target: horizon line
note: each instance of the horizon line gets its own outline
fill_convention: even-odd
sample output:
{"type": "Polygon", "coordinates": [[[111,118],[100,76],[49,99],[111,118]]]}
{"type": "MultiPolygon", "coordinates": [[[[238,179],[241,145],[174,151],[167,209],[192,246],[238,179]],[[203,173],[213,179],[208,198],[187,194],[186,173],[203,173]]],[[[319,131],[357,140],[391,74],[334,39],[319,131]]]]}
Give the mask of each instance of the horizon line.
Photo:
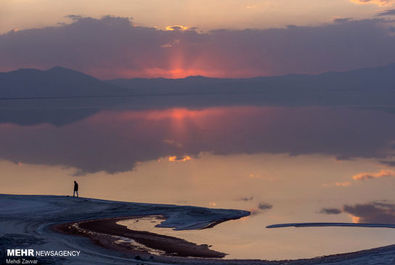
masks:
{"type": "Polygon", "coordinates": [[[279,77],[290,76],[298,76],[302,75],[307,76],[314,76],[329,73],[342,73],[360,70],[366,69],[370,69],[386,67],[393,65],[395,65],[395,60],[394,62],[387,64],[375,66],[370,66],[354,68],[347,70],[342,71],[334,70],[325,71],[316,73],[291,73],[275,75],[259,75],[247,77],[220,77],[201,75],[191,75],[183,77],[176,78],[166,77],[164,76],[152,77],[137,76],[133,77],[121,77],[106,79],[101,78],[94,75],[86,72],[73,69],[68,67],[57,65],[48,68],[42,69],[44,68],[25,67],[13,69],[12,70],[0,71],[0,74],[4,74],[21,71],[30,70],[45,72],[58,69],[62,69],[75,72],[86,75],[92,77],[101,81],[124,80],[140,79],[147,80],[163,79],[166,80],[182,80],[194,78],[216,79],[231,80],[241,80],[263,78],[279,77]]]}

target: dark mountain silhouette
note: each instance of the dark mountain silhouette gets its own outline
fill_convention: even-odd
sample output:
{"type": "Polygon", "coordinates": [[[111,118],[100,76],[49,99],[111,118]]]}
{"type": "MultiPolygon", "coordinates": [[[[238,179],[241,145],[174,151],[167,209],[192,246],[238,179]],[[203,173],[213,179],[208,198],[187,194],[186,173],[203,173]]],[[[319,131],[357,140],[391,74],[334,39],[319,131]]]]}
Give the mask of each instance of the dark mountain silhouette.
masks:
{"type": "Polygon", "coordinates": [[[119,88],[82,73],[62,67],[55,67],[45,71],[33,69],[22,69],[5,73],[0,73],[0,98],[19,98],[42,97],[70,97],[93,96],[104,96],[113,94],[122,95],[128,90],[119,88]]]}
{"type": "Polygon", "coordinates": [[[212,95],[217,94],[233,96],[233,100],[240,101],[240,103],[258,103],[272,105],[373,105],[392,105],[395,98],[395,63],[389,65],[380,67],[359,69],[345,72],[331,72],[315,75],[290,75],[270,77],[262,77],[242,79],[223,79],[199,77],[190,77],[183,79],[119,79],[107,81],[110,83],[122,87],[134,89],[138,89],[138,93],[162,95],[167,94],[172,94],[176,95],[183,94],[193,94],[212,95]]]}
{"type": "Polygon", "coordinates": [[[61,126],[67,124],[83,119],[98,112],[103,106],[92,103],[84,104],[86,100],[92,96],[97,97],[105,97],[112,94],[123,95],[129,91],[128,89],[119,88],[82,73],[61,67],[55,67],[45,71],[30,69],[25,69],[4,73],[0,73],[0,123],[14,123],[22,125],[31,125],[43,123],[49,123],[57,126],[61,126]]]}
{"type": "Polygon", "coordinates": [[[140,98],[134,103],[142,107],[197,106],[245,104],[297,106],[304,105],[369,105],[392,106],[395,98],[395,64],[380,67],[360,69],[346,72],[330,72],[317,75],[293,75],[239,79],[227,79],[198,77],[190,77],[182,79],[166,79],[162,78],[152,79],[121,79],[102,81],[83,73],[60,67],[56,67],[46,71],[30,69],[24,69],[6,73],[0,73],[0,98],[4,100],[16,98],[65,97],[136,97],[144,98],[143,102],[140,98]]]}

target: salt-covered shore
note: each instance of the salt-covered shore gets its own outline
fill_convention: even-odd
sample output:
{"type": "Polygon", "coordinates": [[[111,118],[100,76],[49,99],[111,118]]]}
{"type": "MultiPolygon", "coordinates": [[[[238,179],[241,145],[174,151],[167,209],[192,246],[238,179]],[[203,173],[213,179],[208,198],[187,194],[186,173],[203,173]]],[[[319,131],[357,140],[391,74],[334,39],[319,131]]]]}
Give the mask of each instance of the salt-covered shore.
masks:
{"type": "MultiPolygon", "coordinates": [[[[113,220],[136,216],[158,215],[163,216],[164,220],[160,226],[181,230],[186,229],[200,229],[210,227],[218,223],[247,216],[249,212],[238,210],[212,209],[198,207],[154,204],[133,203],[61,196],[5,195],[0,195],[0,246],[2,263],[4,260],[4,250],[16,248],[40,250],[71,251],[80,251],[80,256],[58,257],[38,257],[39,264],[171,264],[198,264],[202,265],[217,264],[262,264],[337,264],[341,265],[356,264],[395,264],[395,245],[386,247],[346,254],[342,254],[303,260],[283,261],[233,260],[181,257],[147,254],[136,254],[136,252],[107,247],[89,236],[80,236],[75,233],[63,233],[55,228],[62,224],[86,224],[82,226],[87,232],[100,233],[101,238],[112,237],[106,229],[117,232],[121,239],[124,230],[118,228],[113,220]]],[[[151,242],[155,245],[155,238],[161,238],[165,244],[170,244],[166,237],[156,237],[149,234],[151,242]]],[[[199,249],[220,257],[221,253],[212,252],[204,244],[199,249]]],[[[193,248],[195,244],[191,243],[184,246],[193,248]]]]}

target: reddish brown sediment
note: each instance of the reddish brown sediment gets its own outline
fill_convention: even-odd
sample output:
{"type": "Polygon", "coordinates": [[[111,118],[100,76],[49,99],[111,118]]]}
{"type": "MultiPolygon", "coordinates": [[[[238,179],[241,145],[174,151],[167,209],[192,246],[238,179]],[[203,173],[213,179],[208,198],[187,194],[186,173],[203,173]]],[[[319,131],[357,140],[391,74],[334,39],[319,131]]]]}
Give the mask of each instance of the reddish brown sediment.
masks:
{"type": "Polygon", "coordinates": [[[169,256],[189,257],[212,258],[223,258],[226,254],[211,249],[205,244],[199,245],[179,238],[157,234],[151,232],[131,230],[124,226],[117,224],[117,221],[140,218],[135,216],[133,217],[128,217],[105,219],[84,221],[57,225],[52,228],[56,231],[74,235],[79,235],[87,237],[94,241],[96,243],[104,247],[133,254],[150,254],[145,248],[140,248],[133,244],[125,242],[119,242],[120,239],[130,239],[144,246],[148,249],[154,250],[161,254],[169,256]]]}

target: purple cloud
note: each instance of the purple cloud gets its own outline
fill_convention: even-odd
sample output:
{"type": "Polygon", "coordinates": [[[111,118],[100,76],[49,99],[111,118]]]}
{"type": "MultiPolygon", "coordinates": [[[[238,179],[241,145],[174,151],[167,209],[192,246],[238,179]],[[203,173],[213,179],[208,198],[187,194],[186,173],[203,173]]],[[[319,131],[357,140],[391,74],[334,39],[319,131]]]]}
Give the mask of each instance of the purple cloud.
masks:
{"type": "Polygon", "coordinates": [[[215,30],[203,33],[193,28],[191,29],[161,30],[153,28],[136,26],[127,18],[106,16],[100,19],[76,16],[71,16],[73,22],[57,26],[9,32],[0,36],[0,70],[8,70],[25,67],[49,68],[56,65],[64,66],[103,78],[143,76],[156,76],[179,77],[187,75],[201,75],[225,77],[240,77],[264,75],[275,75],[293,73],[314,73],[332,70],[338,71],[369,66],[384,65],[395,61],[395,38],[383,19],[357,20],[345,20],[323,25],[307,27],[290,26],[286,28],[233,30],[215,30]]]}

